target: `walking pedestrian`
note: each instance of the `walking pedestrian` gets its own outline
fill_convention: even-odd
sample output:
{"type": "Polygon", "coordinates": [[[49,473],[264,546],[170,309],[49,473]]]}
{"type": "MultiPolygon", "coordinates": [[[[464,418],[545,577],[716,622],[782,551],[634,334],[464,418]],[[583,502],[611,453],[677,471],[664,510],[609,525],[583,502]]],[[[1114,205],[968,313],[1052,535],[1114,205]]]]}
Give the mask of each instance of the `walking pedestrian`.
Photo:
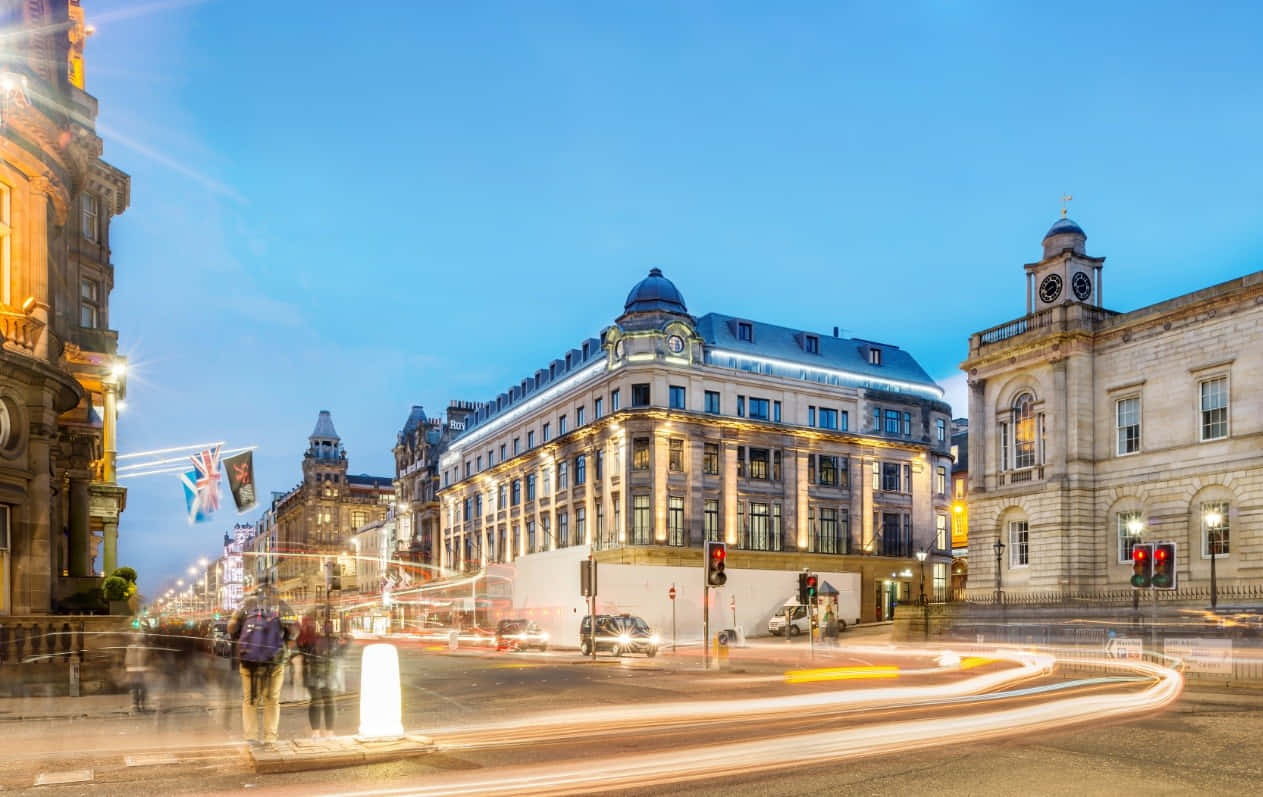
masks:
{"type": "Polygon", "coordinates": [[[125,650],[124,665],[132,700],[131,714],[139,714],[148,711],[147,705],[148,691],[148,677],[150,670],[150,651],[142,630],[133,633],[125,650]]]}
{"type": "Polygon", "coordinates": [[[831,607],[826,610],[825,619],[825,629],[824,629],[827,647],[836,647],[839,630],[836,616],[831,607]]]}
{"type": "Polygon", "coordinates": [[[313,739],[335,737],[333,727],[336,713],[335,696],[335,679],[343,643],[333,632],[332,623],[327,616],[321,617],[316,609],[311,609],[303,618],[298,639],[298,648],[303,657],[303,679],[310,698],[308,716],[313,739]]]}
{"type": "Polygon", "coordinates": [[[255,591],[232,616],[228,628],[229,636],[236,640],[243,695],[242,712],[243,734],[247,742],[272,747],[276,742],[279,728],[280,698],[284,683],[286,661],[295,636],[294,617],[291,609],[276,593],[275,588],[261,580],[255,591]],[[257,712],[261,705],[263,716],[263,729],[260,737],[257,712]]]}

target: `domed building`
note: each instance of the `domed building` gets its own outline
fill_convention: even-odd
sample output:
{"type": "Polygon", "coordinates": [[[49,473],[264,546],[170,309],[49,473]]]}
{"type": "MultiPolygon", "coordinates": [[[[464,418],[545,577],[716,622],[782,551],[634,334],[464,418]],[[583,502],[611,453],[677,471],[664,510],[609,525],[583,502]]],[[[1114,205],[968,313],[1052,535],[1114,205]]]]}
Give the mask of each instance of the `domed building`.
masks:
{"type": "MultiPolygon", "coordinates": [[[[719,589],[723,606],[735,599],[735,619],[753,633],[796,587],[796,572],[810,566],[833,588],[830,598],[846,623],[888,618],[896,601],[915,599],[920,589],[917,550],[935,552],[927,564],[925,590],[946,589],[950,543],[947,534],[950,411],[939,388],[909,353],[892,344],[780,326],[741,316],[715,313],[693,316],[679,287],[657,267],[633,285],[612,324],[484,402],[476,403],[437,461],[439,521],[432,563],[464,585],[470,573],[497,574],[498,599],[566,639],[575,638],[583,607],[573,564],[592,555],[604,572],[597,611],[641,607],[651,624],[663,622],[669,604],[656,591],[676,583],[680,605],[699,606],[704,543],[726,543],[730,588],[719,589]]],[[[466,619],[493,627],[496,617],[479,614],[466,619]]]]}

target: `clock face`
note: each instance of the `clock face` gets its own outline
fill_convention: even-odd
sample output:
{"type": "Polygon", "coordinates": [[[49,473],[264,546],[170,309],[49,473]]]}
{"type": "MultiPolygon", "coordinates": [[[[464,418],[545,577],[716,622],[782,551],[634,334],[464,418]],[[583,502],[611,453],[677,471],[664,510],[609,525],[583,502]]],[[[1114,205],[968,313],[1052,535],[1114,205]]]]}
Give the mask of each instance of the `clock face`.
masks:
{"type": "Polygon", "coordinates": [[[1064,282],[1059,274],[1050,274],[1043,279],[1038,289],[1039,297],[1044,303],[1052,303],[1060,296],[1064,282]]]}
{"type": "Polygon", "coordinates": [[[1085,301],[1092,295],[1092,282],[1088,275],[1083,272],[1076,272],[1072,277],[1072,289],[1076,298],[1081,301],[1085,301]]]}
{"type": "Polygon", "coordinates": [[[668,337],[667,342],[668,349],[673,353],[679,354],[684,350],[684,341],[679,335],[673,335],[668,337]]]}

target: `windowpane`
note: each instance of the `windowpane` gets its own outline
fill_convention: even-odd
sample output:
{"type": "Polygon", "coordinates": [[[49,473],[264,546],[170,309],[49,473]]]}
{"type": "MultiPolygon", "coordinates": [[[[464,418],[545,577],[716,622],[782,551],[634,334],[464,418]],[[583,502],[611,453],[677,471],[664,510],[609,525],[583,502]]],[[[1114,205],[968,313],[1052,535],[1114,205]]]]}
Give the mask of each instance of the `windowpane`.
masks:
{"type": "Polygon", "coordinates": [[[882,482],[881,489],[884,491],[898,491],[900,483],[900,468],[898,463],[892,463],[884,462],[882,465],[882,482]]]}
{"type": "Polygon", "coordinates": [[[670,471],[684,471],[683,465],[684,453],[683,455],[684,441],[681,439],[671,439],[669,442],[669,457],[668,466],[670,471]]]}
{"type": "Polygon", "coordinates": [[[650,405],[650,386],[648,383],[632,384],[632,407],[646,407],[650,405]]]}
{"type": "Polygon", "coordinates": [[[584,485],[586,478],[586,455],[578,455],[575,460],[574,477],[574,482],[576,486],[584,485]]]}
{"type": "Polygon", "coordinates": [[[704,502],[704,529],[707,541],[722,541],[721,532],[719,522],[719,501],[716,499],[706,499],[704,502]]]}
{"type": "Polygon", "coordinates": [[[1202,557],[1210,557],[1212,550],[1217,557],[1226,555],[1230,553],[1230,537],[1229,514],[1230,506],[1228,502],[1210,502],[1201,504],[1202,528],[1202,557]]]}
{"type": "Polygon", "coordinates": [[[1228,393],[1226,376],[1202,382],[1200,387],[1201,397],[1201,440],[1208,440],[1226,437],[1228,433],[1228,393]]]}
{"type": "Polygon", "coordinates": [[[836,409],[824,408],[820,408],[819,413],[819,424],[820,428],[834,430],[838,429],[838,412],[836,409]]]}
{"type": "Polygon", "coordinates": [[[746,543],[743,547],[753,550],[773,550],[771,535],[770,513],[768,503],[751,502],[750,506],[749,527],[746,543]]]}
{"type": "Polygon", "coordinates": [[[768,479],[769,473],[769,451],[765,449],[750,448],[749,453],[749,478],[764,480],[768,479]]]}
{"type": "Polygon", "coordinates": [[[1012,521],[1008,524],[1009,535],[1010,567],[1026,566],[1029,564],[1029,530],[1027,521],[1012,521]]]}
{"type": "Polygon", "coordinates": [[[1122,455],[1137,452],[1140,448],[1140,432],[1139,399],[1134,397],[1120,400],[1116,403],[1117,425],[1117,454],[1122,455]]]}
{"type": "Polygon", "coordinates": [[[823,486],[837,486],[837,458],[834,456],[822,455],[817,458],[818,466],[818,476],[819,484],[823,486]]]}
{"type": "Polygon", "coordinates": [[[685,546],[688,542],[684,522],[684,498],[671,496],[668,500],[667,524],[668,528],[668,544],[674,546],[685,546]]]}
{"type": "Polygon", "coordinates": [[[940,466],[936,468],[935,477],[935,492],[940,495],[946,495],[947,491],[947,472],[945,466],[940,466]]]}
{"type": "Polygon", "coordinates": [[[947,515],[943,514],[936,514],[936,533],[935,548],[938,550],[947,550],[948,546],[947,536],[948,534],[948,528],[947,515]]]}
{"type": "Polygon", "coordinates": [[[1116,514],[1116,526],[1119,543],[1119,562],[1127,562],[1132,560],[1132,551],[1135,545],[1141,541],[1141,529],[1140,525],[1141,515],[1139,511],[1129,511],[1116,514]]]}
{"type": "Polygon", "coordinates": [[[718,475],[720,472],[719,457],[719,445],[712,443],[705,443],[703,451],[703,472],[707,475],[718,475]]]}
{"type": "Polygon", "coordinates": [[[1012,419],[1014,427],[1014,468],[1019,469],[1033,467],[1035,463],[1035,425],[1034,400],[1030,393],[1024,393],[1016,400],[1012,412],[1012,419]]]}
{"type": "Polygon", "coordinates": [[[898,435],[900,433],[901,425],[900,413],[895,410],[885,410],[885,432],[888,434],[898,435]]]}
{"type": "Polygon", "coordinates": [[[749,418],[757,420],[769,420],[769,399],[751,397],[749,403],[749,418]]]}
{"type": "Polygon", "coordinates": [[[634,438],[633,444],[632,466],[633,470],[648,470],[650,466],[649,438],[634,438]]]}
{"type": "Polygon", "coordinates": [[[720,414],[720,394],[715,391],[705,391],[705,412],[711,414],[720,414]]]}
{"type": "Polygon", "coordinates": [[[615,389],[611,391],[610,399],[611,397],[611,411],[618,411],[620,408],[620,389],[615,389]]]}
{"type": "Polygon", "coordinates": [[[633,495],[633,527],[632,544],[649,544],[652,540],[651,536],[652,530],[650,516],[650,497],[646,495],[633,495]]]}
{"type": "Polygon", "coordinates": [[[669,386],[669,396],[670,408],[675,409],[686,409],[686,392],[684,386],[669,386]]]}

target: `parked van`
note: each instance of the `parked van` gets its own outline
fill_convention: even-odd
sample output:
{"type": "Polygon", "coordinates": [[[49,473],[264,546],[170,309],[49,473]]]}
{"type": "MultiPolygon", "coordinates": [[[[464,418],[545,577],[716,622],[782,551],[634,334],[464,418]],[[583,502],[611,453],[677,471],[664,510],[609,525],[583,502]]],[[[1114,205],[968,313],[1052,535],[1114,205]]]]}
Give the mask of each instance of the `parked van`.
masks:
{"type": "Polygon", "coordinates": [[[785,633],[788,613],[788,632],[791,637],[808,632],[810,626],[806,606],[801,604],[786,604],[781,610],[771,616],[768,626],[768,631],[771,635],[780,636],[785,633]]]}

